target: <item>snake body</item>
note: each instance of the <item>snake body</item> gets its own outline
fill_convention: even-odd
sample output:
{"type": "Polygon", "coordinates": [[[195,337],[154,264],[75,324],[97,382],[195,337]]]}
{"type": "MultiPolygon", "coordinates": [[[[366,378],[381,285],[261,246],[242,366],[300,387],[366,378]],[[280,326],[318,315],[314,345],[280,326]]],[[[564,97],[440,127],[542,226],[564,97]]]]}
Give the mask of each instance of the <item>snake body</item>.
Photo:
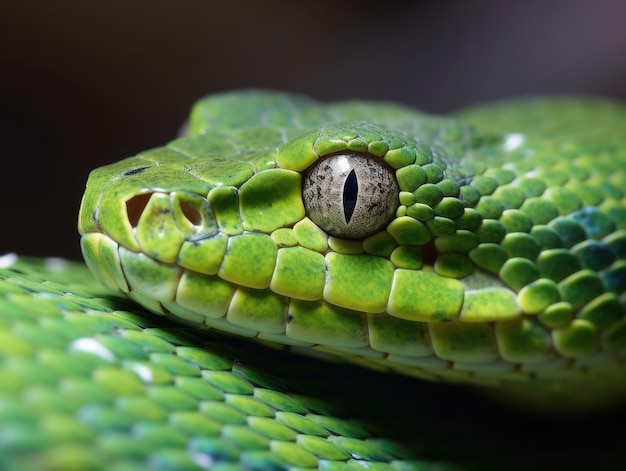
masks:
{"type": "Polygon", "coordinates": [[[193,106],[185,137],[91,172],[80,210],[81,247],[93,281],[83,265],[0,257],[0,370],[0,469],[333,469],[498,469],[537,464],[596,463],[598,456],[623,463],[622,449],[606,437],[571,432],[563,449],[552,438],[563,430],[533,424],[534,451],[521,445],[529,436],[514,414],[494,426],[502,409],[483,412],[484,406],[455,389],[453,399],[428,397],[429,385],[387,372],[472,387],[522,409],[539,412],[582,413],[619,405],[626,393],[626,106],[611,101],[568,97],[514,101],[474,108],[450,117],[428,115],[394,104],[351,101],[324,105],[301,96],[256,90],[209,96],[193,106]],[[328,363],[328,359],[346,360],[375,371],[328,363]],[[322,357],[322,361],[290,354],[287,350],[322,357]],[[514,423],[503,438],[492,433],[514,423]],[[126,296],[146,308],[152,315],[128,302],[126,296]]]}

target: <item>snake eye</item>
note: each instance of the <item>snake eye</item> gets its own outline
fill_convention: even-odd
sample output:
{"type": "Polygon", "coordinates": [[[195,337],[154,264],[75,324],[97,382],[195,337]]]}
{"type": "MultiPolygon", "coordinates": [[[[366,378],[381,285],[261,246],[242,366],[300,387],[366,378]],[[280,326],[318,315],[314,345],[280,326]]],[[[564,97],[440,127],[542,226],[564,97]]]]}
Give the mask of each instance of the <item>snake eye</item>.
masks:
{"type": "Polygon", "coordinates": [[[364,238],[382,229],[395,214],[399,204],[398,200],[399,190],[394,170],[384,162],[373,157],[359,154],[337,154],[319,160],[308,169],[304,177],[303,190],[303,200],[307,214],[316,224],[330,235],[346,239],[357,239],[364,238]]]}

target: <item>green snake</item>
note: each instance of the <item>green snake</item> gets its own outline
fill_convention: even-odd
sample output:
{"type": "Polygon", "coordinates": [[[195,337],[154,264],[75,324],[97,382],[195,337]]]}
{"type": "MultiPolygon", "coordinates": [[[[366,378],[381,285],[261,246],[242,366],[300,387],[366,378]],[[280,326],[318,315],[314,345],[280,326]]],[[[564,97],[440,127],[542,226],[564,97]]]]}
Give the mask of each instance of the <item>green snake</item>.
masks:
{"type": "Polygon", "coordinates": [[[451,444],[448,454],[435,450],[446,435],[434,412],[417,415],[434,437],[430,443],[415,428],[416,414],[428,401],[398,392],[429,387],[413,377],[468,386],[522,411],[576,415],[613,408],[626,398],[626,106],[606,100],[560,97],[507,102],[470,109],[451,117],[433,116],[394,104],[353,101],[325,104],[292,94],[246,91],[206,97],[194,105],[183,137],[91,172],[81,206],[78,225],[85,262],[99,284],[79,265],[4,257],[0,281],[1,372],[7,387],[0,391],[0,444],[7,466],[40,469],[153,467],[157,469],[454,469],[498,463],[497,452],[488,459],[451,444]],[[385,388],[397,395],[396,417],[385,388]]]}

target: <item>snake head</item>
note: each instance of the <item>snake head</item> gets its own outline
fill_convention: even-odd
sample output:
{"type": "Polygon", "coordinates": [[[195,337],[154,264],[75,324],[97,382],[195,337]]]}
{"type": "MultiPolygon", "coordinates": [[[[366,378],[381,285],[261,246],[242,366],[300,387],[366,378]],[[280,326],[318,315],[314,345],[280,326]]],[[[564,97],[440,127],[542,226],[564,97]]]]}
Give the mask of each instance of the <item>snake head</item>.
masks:
{"type": "MultiPolygon", "coordinates": [[[[607,174],[618,148],[605,144],[602,153],[580,157],[577,147],[530,133],[484,132],[458,120],[425,115],[396,105],[350,102],[322,105],[301,97],[262,91],[211,96],[195,105],[189,121],[189,135],[117,163],[92,171],[78,217],[82,251],[91,270],[106,285],[123,291],[150,310],[198,326],[297,347],[310,347],[367,360],[370,364],[428,378],[473,383],[526,381],[545,371],[565,372],[567,378],[580,378],[594,362],[616,365],[626,349],[626,217],[623,200],[624,173],[607,174]],[[599,193],[597,182],[602,178],[607,197],[599,193]]],[[[611,391],[623,391],[611,382],[611,391]]],[[[557,379],[548,388],[559,388],[557,379]]]]}

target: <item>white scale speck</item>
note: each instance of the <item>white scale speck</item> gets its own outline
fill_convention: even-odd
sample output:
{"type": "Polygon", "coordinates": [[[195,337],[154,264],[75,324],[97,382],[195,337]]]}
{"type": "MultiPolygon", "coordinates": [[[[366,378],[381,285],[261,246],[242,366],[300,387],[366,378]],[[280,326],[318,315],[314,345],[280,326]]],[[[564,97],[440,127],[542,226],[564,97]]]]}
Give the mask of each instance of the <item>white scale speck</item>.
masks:
{"type": "Polygon", "coordinates": [[[153,377],[152,370],[148,367],[144,365],[138,364],[132,364],[131,368],[140,378],[144,383],[152,383],[153,377]]]}
{"type": "Polygon", "coordinates": [[[0,269],[4,268],[8,268],[10,267],[17,262],[18,258],[17,254],[13,253],[6,253],[8,254],[1,255],[0,258],[0,269]]]}
{"type": "Polygon", "coordinates": [[[115,355],[106,347],[95,338],[86,337],[77,339],[71,344],[70,349],[72,350],[85,352],[96,356],[108,362],[114,361],[115,355]]]}
{"type": "Polygon", "coordinates": [[[525,135],[518,133],[506,134],[505,139],[504,146],[503,146],[506,151],[511,151],[521,146],[525,141],[525,135]]]}
{"type": "Polygon", "coordinates": [[[49,257],[45,259],[45,264],[47,269],[54,272],[61,271],[65,270],[69,264],[67,260],[57,257],[49,257]]]}

